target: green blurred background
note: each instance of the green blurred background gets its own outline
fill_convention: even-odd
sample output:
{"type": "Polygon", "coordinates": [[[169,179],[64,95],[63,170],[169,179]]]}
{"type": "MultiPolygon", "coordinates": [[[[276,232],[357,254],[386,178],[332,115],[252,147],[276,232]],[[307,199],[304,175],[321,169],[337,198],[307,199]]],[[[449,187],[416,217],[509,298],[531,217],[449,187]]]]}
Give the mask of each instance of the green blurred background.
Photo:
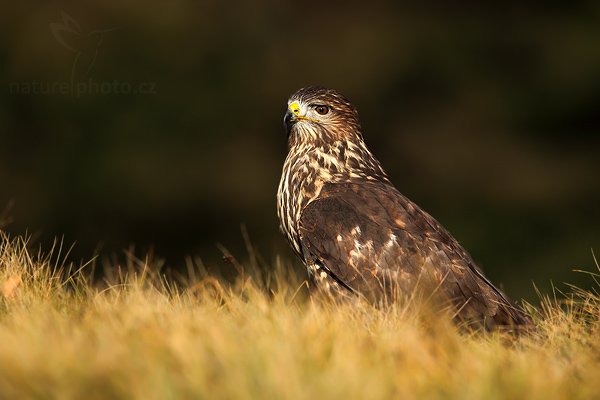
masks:
{"type": "Polygon", "coordinates": [[[173,267],[183,266],[185,255],[196,255],[217,267],[227,268],[215,243],[221,243],[242,258],[244,252],[240,224],[245,223],[254,244],[267,259],[293,257],[278,230],[274,199],[286,148],[282,122],[287,96],[303,85],[318,84],[336,88],[349,96],[360,111],[367,142],[401,191],[431,213],[460,240],[489,275],[515,297],[536,298],[531,281],[547,291],[551,280],[585,285],[590,279],[572,269],[595,270],[591,248],[600,249],[600,1],[545,2],[543,6],[527,6],[520,2],[424,2],[410,6],[387,2],[232,2],[177,0],[171,1],[36,2],[24,1],[3,4],[0,20],[0,209],[13,202],[6,230],[12,234],[32,233],[35,243],[48,250],[56,235],[76,244],[72,257],[88,259],[96,252],[114,254],[134,243],[141,254],[151,248],[173,267]]]}

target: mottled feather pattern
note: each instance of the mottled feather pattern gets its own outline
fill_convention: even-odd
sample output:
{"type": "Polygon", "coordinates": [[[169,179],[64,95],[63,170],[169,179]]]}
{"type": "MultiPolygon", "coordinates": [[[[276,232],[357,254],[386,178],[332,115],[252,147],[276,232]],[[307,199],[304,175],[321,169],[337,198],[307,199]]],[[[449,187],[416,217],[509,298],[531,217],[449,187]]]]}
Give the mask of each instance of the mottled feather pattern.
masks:
{"type": "Polygon", "coordinates": [[[486,327],[527,325],[531,323],[529,317],[486,278],[463,247],[432,217],[400,193],[392,184],[378,161],[367,148],[362,135],[357,111],[345,97],[330,89],[311,87],[299,91],[290,97],[290,102],[299,101],[307,114],[314,104],[327,106],[329,111],[325,117],[312,113],[311,118],[300,116],[288,132],[288,154],[285,161],[277,198],[281,228],[295,251],[307,266],[311,280],[318,286],[334,294],[355,293],[376,302],[396,294],[411,294],[418,288],[426,294],[436,292],[439,298],[455,310],[456,317],[462,321],[479,323],[486,327]]]}

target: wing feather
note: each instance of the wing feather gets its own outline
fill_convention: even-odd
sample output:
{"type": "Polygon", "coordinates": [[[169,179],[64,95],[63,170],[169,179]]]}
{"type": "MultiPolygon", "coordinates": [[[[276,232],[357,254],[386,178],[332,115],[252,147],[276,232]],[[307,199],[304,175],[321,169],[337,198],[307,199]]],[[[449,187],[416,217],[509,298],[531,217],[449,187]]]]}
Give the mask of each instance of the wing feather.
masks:
{"type": "Polygon", "coordinates": [[[466,320],[487,320],[499,325],[516,325],[529,323],[527,316],[508,299],[500,290],[493,286],[462,247],[436,220],[405,197],[389,184],[381,182],[325,184],[319,197],[308,203],[302,211],[299,223],[299,233],[303,256],[307,264],[320,263],[339,281],[349,288],[373,299],[385,294],[382,288],[393,288],[408,294],[418,284],[425,288],[438,288],[443,296],[453,303],[461,317],[466,320]]]}

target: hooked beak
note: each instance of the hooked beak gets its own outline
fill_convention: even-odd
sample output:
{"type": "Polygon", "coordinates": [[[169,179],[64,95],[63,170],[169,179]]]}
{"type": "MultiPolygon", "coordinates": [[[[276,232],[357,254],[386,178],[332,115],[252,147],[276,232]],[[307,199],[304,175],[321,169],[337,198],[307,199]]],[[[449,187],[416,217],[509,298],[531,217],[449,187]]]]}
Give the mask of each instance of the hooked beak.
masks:
{"type": "Polygon", "coordinates": [[[292,127],[298,120],[306,120],[314,122],[318,122],[311,118],[301,115],[300,114],[300,107],[298,102],[294,101],[295,102],[290,103],[284,117],[284,124],[288,135],[292,127]]]}
{"type": "Polygon", "coordinates": [[[289,135],[290,130],[293,125],[297,120],[299,116],[300,110],[298,102],[293,102],[291,103],[290,103],[284,117],[284,125],[286,129],[286,131],[289,135]]]}
{"type": "Polygon", "coordinates": [[[289,134],[290,131],[293,125],[296,121],[297,120],[295,115],[288,109],[285,114],[284,119],[284,125],[287,133],[289,134]]]}

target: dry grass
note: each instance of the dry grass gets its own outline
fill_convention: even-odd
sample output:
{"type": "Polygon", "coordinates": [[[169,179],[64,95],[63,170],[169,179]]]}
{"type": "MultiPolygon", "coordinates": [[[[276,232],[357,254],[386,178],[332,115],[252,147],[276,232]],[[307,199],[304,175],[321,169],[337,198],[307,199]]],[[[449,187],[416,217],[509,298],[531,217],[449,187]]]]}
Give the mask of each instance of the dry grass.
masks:
{"type": "Polygon", "coordinates": [[[0,246],[0,398],[129,398],[152,399],[177,398],[344,398],[409,398],[511,399],[600,398],[600,299],[598,294],[574,290],[565,301],[545,299],[537,317],[540,329],[536,334],[513,342],[501,335],[462,334],[442,319],[420,317],[408,307],[375,308],[361,302],[337,305],[308,297],[297,278],[289,274],[289,268],[278,263],[267,277],[246,266],[233,284],[214,278],[190,261],[190,277],[183,283],[158,277],[147,262],[133,259],[107,284],[93,285],[81,274],[64,266],[59,274],[50,257],[30,256],[22,239],[9,239],[2,234],[0,246]]]}

